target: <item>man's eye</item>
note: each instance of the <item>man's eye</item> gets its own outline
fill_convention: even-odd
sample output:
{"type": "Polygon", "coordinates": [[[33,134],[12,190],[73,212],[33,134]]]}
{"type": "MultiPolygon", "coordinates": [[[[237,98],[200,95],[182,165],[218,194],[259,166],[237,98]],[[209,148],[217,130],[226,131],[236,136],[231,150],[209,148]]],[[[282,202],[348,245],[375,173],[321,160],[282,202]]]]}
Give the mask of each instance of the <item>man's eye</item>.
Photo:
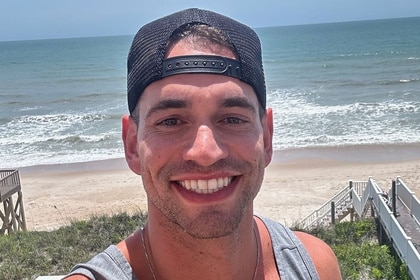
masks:
{"type": "Polygon", "coordinates": [[[236,117],[228,117],[227,119],[226,117],[226,122],[230,124],[238,124],[242,122],[242,120],[236,117]]]}
{"type": "Polygon", "coordinates": [[[169,126],[174,126],[180,123],[180,121],[178,119],[174,118],[168,118],[170,119],[166,119],[162,121],[159,123],[160,125],[169,126]]]}

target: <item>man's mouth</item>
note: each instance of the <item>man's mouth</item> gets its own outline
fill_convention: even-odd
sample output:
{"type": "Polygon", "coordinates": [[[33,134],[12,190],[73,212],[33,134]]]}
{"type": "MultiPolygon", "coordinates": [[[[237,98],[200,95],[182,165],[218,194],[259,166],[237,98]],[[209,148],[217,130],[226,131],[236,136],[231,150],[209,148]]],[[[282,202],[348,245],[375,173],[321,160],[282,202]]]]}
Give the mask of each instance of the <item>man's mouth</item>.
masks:
{"type": "Polygon", "coordinates": [[[222,177],[220,178],[216,178],[208,180],[187,180],[177,181],[178,184],[187,190],[202,194],[209,194],[214,193],[221,190],[225,187],[227,186],[233,181],[234,177],[222,177]]]}

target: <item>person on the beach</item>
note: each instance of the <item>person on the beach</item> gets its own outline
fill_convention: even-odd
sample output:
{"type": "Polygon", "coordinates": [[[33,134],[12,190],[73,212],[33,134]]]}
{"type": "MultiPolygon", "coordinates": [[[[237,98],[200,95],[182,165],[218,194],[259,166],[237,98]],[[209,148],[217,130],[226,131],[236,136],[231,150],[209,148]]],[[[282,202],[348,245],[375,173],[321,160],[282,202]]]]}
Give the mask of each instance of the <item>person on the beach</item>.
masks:
{"type": "Polygon", "coordinates": [[[265,168],[271,161],[273,125],[272,110],[266,108],[266,91],[259,38],[252,29],[230,18],[206,10],[188,9],[162,18],[143,26],[135,36],[128,57],[128,103],[130,116],[123,116],[122,131],[126,160],[132,171],[141,176],[148,200],[148,219],[145,226],[115,246],[111,246],[84,264],[76,265],[67,279],[167,279],[250,279],[341,279],[338,262],[332,250],[323,241],[308,234],[292,231],[274,221],[254,215],[253,202],[261,187],[265,168]]]}

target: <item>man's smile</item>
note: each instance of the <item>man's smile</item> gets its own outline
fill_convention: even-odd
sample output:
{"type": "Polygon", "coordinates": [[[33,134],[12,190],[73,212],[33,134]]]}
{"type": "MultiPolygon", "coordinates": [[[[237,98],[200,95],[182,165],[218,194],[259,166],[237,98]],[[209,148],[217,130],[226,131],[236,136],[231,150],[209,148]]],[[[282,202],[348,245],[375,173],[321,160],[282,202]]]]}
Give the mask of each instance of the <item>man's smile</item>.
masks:
{"type": "Polygon", "coordinates": [[[221,177],[219,178],[215,178],[208,180],[187,180],[177,181],[177,184],[190,191],[191,191],[202,194],[209,194],[222,190],[222,189],[230,184],[234,178],[235,177],[221,177]]]}

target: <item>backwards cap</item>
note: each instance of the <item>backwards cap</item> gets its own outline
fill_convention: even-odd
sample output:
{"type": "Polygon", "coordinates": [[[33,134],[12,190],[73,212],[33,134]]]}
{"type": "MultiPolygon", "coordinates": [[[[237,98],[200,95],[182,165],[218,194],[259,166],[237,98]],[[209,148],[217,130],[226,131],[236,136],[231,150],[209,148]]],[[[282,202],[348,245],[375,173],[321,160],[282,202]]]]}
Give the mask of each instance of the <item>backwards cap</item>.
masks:
{"type": "Polygon", "coordinates": [[[258,37],[254,31],[249,27],[225,16],[209,11],[194,8],[181,11],[156,20],[145,25],[138,31],[134,38],[129,52],[127,65],[128,71],[127,77],[128,105],[131,114],[134,110],[138,101],[144,90],[148,85],[167,76],[183,73],[211,73],[231,76],[237,78],[253,87],[261,106],[265,109],[266,103],[266,91],[261,53],[261,45],[258,37]],[[230,59],[218,56],[198,55],[177,57],[165,59],[168,40],[176,29],[190,23],[204,24],[216,28],[227,38],[229,43],[234,47],[234,51],[237,56],[237,60],[230,59]]]}

